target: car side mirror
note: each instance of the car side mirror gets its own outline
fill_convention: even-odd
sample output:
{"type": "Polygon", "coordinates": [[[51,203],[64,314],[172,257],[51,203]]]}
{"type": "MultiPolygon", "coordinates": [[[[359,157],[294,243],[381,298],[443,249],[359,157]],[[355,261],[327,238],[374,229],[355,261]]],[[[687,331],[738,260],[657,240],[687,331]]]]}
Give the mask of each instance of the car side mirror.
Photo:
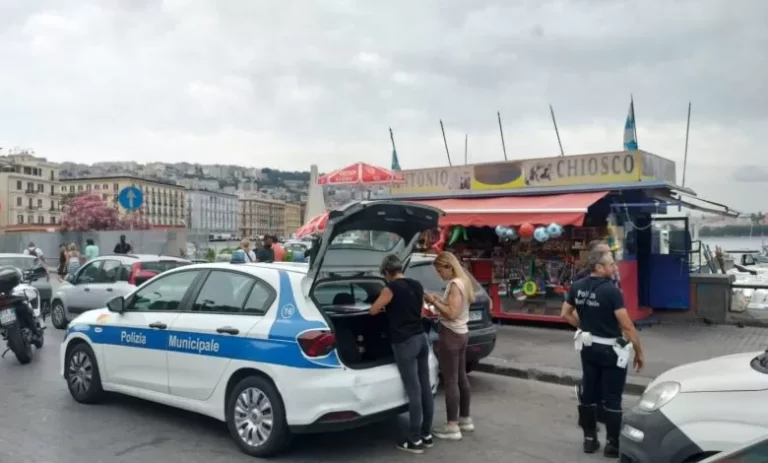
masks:
{"type": "Polygon", "coordinates": [[[125,308],[125,300],[123,296],[119,296],[114,298],[107,303],[107,307],[109,311],[117,313],[122,313],[125,308]]]}

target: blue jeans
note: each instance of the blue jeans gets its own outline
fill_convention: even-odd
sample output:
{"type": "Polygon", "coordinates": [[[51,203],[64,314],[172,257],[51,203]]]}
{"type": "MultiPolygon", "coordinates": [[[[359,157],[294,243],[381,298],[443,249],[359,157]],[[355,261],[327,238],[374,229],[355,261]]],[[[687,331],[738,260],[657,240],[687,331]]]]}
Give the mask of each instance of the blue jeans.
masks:
{"type": "Polygon", "coordinates": [[[411,337],[400,343],[393,343],[393,350],[397,366],[399,370],[409,402],[409,411],[410,421],[408,439],[412,442],[418,442],[424,436],[430,435],[433,421],[434,409],[434,400],[430,383],[429,360],[429,345],[426,334],[422,333],[411,337]]]}

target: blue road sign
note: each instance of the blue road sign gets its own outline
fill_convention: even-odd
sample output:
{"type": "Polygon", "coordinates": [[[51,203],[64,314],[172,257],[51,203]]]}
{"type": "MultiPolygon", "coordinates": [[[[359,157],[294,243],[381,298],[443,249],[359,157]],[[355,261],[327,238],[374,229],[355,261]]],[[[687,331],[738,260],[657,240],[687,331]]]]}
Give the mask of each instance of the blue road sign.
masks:
{"type": "Polygon", "coordinates": [[[135,210],[140,208],[143,202],[143,195],[142,191],[138,188],[134,186],[131,186],[124,188],[119,192],[118,199],[119,203],[124,209],[129,210],[135,210]]]}

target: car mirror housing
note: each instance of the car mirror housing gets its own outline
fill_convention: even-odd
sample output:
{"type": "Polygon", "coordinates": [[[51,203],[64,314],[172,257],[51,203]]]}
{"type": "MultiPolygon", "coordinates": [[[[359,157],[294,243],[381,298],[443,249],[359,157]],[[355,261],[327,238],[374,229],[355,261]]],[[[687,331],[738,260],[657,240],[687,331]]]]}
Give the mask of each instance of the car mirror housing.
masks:
{"type": "Polygon", "coordinates": [[[123,313],[125,306],[125,300],[123,296],[119,296],[107,302],[107,307],[109,311],[117,313],[123,313]]]}

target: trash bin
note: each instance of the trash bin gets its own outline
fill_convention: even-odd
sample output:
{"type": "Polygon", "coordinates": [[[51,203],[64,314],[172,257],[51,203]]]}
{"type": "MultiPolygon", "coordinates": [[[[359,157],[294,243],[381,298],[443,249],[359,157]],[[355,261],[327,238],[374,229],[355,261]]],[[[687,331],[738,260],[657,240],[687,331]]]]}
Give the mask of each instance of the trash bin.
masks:
{"type": "Polygon", "coordinates": [[[702,319],[706,319],[714,323],[725,323],[727,319],[727,315],[731,308],[732,294],[732,285],[735,280],[735,276],[728,274],[690,274],[690,280],[694,295],[693,307],[696,317],[702,319]]]}

